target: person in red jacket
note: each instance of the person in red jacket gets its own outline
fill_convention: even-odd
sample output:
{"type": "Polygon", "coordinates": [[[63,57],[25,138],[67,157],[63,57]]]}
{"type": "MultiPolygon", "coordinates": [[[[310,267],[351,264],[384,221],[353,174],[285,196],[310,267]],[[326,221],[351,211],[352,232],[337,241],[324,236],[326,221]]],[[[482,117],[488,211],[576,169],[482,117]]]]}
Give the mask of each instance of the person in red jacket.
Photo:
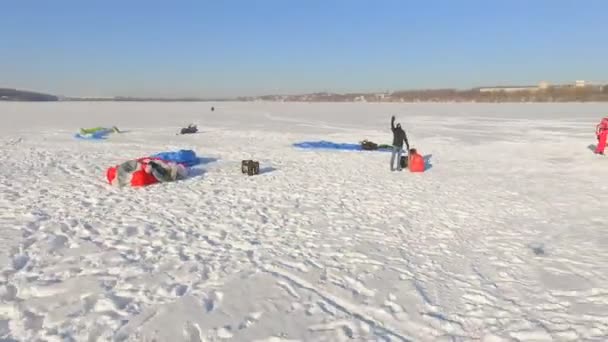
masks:
{"type": "Polygon", "coordinates": [[[608,117],[605,118],[603,118],[601,122],[596,127],[596,135],[598,140],[598,144],[594,153],[603,155],[607,143],[608,137],[608,117]]]}
{"type": "Polygon", "coordinates": [[[408,165],[410,172],[424,172],[426,168],[425,161],[423,156],[419,154],[415,148],[413,148],[409,150],[408,157],[409,158],[408,165]]]}

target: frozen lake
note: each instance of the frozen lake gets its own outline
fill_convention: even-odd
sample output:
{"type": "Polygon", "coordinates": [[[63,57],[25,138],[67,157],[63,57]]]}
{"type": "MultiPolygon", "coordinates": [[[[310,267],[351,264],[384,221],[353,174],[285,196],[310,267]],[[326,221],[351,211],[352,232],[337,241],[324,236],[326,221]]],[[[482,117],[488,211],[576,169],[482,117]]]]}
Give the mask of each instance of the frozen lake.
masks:
{"type": "Polygon", "coordinates": [[[130,340],[187,341],[328,341],[355,340],[422,341],[572,341],[608,339],[608,157],[595,156],[587,147],[595,142],[594,127],[608,112],[608,104],[410,104],[206,103],[0,103],[0,163],[0,267],[0,339],[64,341],[130,340]],[[105,169],[126,160],[175,149],[192,149],[207,160],[194,177],[179,182],[160,184],[138,189],[110,187],[105,180],[105,169]],[[423,174],[389,172],[390,153],[312,150],[298,150],[290,144],[311,139],[355,143],[366,138],[379,143],[391,143],[390,115],[403,124],[412,146],[430,157],[432,167],[423,174]],[[73,139],[78,128],[115,125],[126,132],[99,142],[73,139]],[[265,173],[251,178],[240,174],[240,160],[258,159],[265,173]],[[190,123],[198,124],[200,134],[176,135],[180,128],[190,123]]]}

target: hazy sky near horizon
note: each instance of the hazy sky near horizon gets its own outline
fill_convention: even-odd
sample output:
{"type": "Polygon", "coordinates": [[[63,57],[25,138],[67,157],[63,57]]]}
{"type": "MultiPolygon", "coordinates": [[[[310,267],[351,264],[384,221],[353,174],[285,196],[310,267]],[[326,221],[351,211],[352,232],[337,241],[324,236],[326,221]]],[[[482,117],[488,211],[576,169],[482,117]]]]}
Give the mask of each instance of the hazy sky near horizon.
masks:
{"type": "Polygon", "coordinates": [[[577,80],[608,81],[608,0],[517,0],[501,1],[479,0],[306,0],[130,1],[34,0],[0,1],[0,87],[27,89],[72,96],[192,96],[211,97],[323,91],[346,92],[449,87],[466,88],[483,85],[512,84],[535,84],[542,80],[559,83],[577,80]]]}

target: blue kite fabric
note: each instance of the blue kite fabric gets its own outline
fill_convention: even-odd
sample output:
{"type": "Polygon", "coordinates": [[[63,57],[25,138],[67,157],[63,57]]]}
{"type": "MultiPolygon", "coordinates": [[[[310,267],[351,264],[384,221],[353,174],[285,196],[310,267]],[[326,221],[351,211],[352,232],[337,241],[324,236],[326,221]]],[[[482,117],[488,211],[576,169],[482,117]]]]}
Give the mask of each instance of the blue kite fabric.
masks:
{"type": "Polygon", "coordinates": [[[182,164],[189,167],[197,165],[200,163],[200,158],[198,158],[195,152],[191,150],[181,150],[177,151],[161,152],[150,156],[152,157],[159,158],[163,160],[182,164]]]}
{"type": "MultiPolygon", "coordinates": [[[[304,149],[319,149],[334,150],[357,151],[367,151],[362,148],[361,144],[345,143],[337,143],[321,140],[323,141],[315,141],[294,143],[293,146],[304,149]]],[[[385,148],[379,148],[374,151],[384,152],[388,152],[392,150],[385,148]]]]}
{"type": "Polygon", "coordinates": [[[113,132],[113,130],[111,129],[107,129],[103,130],[100,130],[95,132],[84,134],[78,133],[74,135],[75,138],[87,140],[102,140],[106,139],[109,134],[113,132]]]}

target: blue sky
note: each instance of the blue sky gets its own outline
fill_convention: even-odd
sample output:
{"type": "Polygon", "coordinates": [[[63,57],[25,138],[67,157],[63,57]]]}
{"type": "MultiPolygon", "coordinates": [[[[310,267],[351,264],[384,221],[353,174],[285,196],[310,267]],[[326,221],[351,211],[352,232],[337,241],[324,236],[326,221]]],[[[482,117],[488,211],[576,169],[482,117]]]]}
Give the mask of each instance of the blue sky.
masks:
{"type": "Polygon", "coordinates": [[[608,0],[511,0],[507,1],[475,0],[375,0],[288,0],[144,1],[20,0],[0,2],[0,87],[13,87],[74,96],[231,96],[322,91],[346,92],[448,87],[465,88],[483,85],[510,84],[535,84],[542,80],[553,82],[572,82],[577,79],[608,81],[608,0]]]}

